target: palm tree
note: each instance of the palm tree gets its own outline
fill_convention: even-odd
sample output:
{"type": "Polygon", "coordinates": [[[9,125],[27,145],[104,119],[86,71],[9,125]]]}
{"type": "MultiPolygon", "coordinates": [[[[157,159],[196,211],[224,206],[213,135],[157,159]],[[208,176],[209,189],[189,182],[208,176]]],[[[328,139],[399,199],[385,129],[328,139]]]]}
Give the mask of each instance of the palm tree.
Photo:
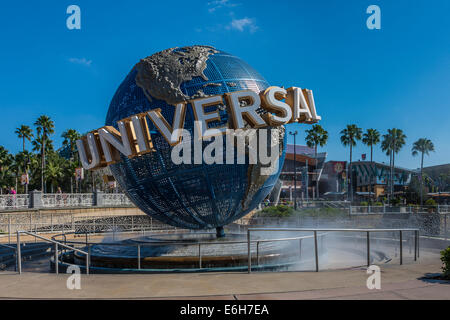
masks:
{"type": "MultiPolygon", "coordinates": [[[[31,161],[31,159],[32,155],[27,151],[23,151],[16,154],[14,159],[15,163],[16,173],[16,181],[21,173],[25,173],[28,174],[28,167],[31,161]]],[[[28,185],[25,185],[23,189],[24,193],[28,193],[28,185]]],[[[17,189],[17,184],[16,186],[16,191],[17,189]]]]}
{"type": "Polygon", "coordinates": [[[362,129],[353,124],[349,125],[347,125],[347,127],[340,132],[341,136],[340,141],[341,139],[341,143],[345,146],[350,146],[350,160],[347,175],[348,192],[348,196],[350,195],[352,201],[353,201],[352,180],[354,180],[350,178],[351,173],[352,159],[352,149],[355,145],[356,147],[356,141],[361,140],[362,134],[362,129]]]}
{"type": "Polygon", "coordinates": [[[54,186],[57,186],[59,181],[63,176],[64,175],[63,168],[59,160],[60,159],[59,157],[55,159],[51,159],[48,163],[48,167],[47,165],[45,173],[47,179],[50,181],[51,187],[51,191],[53,194],[54,190],[54,186]]]}
{"type": "Polygon", "coordinates": [[[422,193],[423,185],[423,168],[424,154],[429,155],[429,151],[430,152],[434,151],[434,146],[431,140],[430,140],[426,138],[421,138],[415,142],[414,143],[412,149],[412,156],[416,156],[420,153],[421,153],[421,157],[420,176],[420,204],[422,207],[423,203],[423,191],[422,193]]]}
{"type": "Polygon", "coordinates": [[[44,193],[45,181],[44,175],[45,167],[45,150],[49,135],[54,133],[54,123],[47,115],[41,115],[34,124],[37,128],[38,136],[41,140],[41,189],[44,193]]]}
{"type": "MultiPolygon", "coordinates": [[[[328,133],[322,126],[317,124],[318,125],[313,125],[312,129],[304,131],[308,134],[307,135],[305,139],[307,143],[308,147],[314,148],[315,157],[316,161],[316,170],[318,170],[317,150],[318,146],[324,147],[323,146],[327,144],[328,137],[328,133]]],[[[319,196],[319,180],[317,175],[316,182],[316,198],[320,197],[319,196]]]]}
{"type": "MultiPolygon", "coordinates": [[[[76,130],[72,129],[69,129],[64,132],[63,131],[62,137],[64,138],[63,145],[69,148],[70,152],[70,162],[74,163],[74,155],[76,148],[76,141],[81,138],[81,136],[76,130]]],[[[73,171],[70,177],[71,193],[73,193],[73,171]]],[[[75,161],[79,163],[79,160],[75,161]]]]}
{"type": "MultiPolygon", "coordinates": [[[[32,130],[29,126],[25,125],[21,125],[18,129],[17,127],[15,132],[18,136],[18,137],[22,139],[23,148],[22,151],[24,153],[26,152],[25,145],[26,140],[30,141],[31,143],[31,139],[34,137],[32,130]]],[[[24,173],[28,174],[28,170],[27,163],[28,162],[27,158],[23,157],[22,157],[24,161],[23,166],[22,168],[24,173]]],[[[27,189],[28,186],[27,184],[26,189],[27,189]]],[[[16,179],[17,181],[17,176],[16,179]]],[[[16,188],[17,190],[17,185],[16,188]]]]}
{"type": "Polygon", "coordinates": [[[71,157],[73,157],[76,147],[76,141],[80,139],[81,137],[81,135],[74,129],[68,129],[62,133],[61,137],[64,138],[63,143],[64,146],[69,147],[71,153],[71,157]]]}
{"type": "Polygon", "coordinates": [[[21,125],[18,129],[17,127],[15,132],[18,136],[20,138],[23,140],[23,153],[25,150],[25,141],[27,140],[31,142],[31,138],[32,139],[34,135],[33,136],[32,130],[29,126],[25,125],[21,125]]]}
{"type": "Polygon", "coordinates": [[[6,188],[10,182],[11,174],[11,167],[13,163],[13,156],[2,146],[0,146],[0,194],[3,194],[3,188],[6,188]]]}
{"type": "Polygon", "coordinates": [[[383,140],[381,145],[382,149],[390,158],[390,174],[389,189],[390,199],[394,198],[393,197],[394,189],[393,185],[394,181],[393,177],[395,164],[395,156],[401,149],[405,143],[406,136],[401,129],[394,128],[388,129],[388,133],[383,136],[383,140]]]}
{"type": "Polygon", "coordinates": [[[371,165],[369,189],[369,195],[372,191],[372,187],[373,179],[372,171],[374,170],[373,163],[373,146],[379,143],[380,141],[380,133],[375,129],[367,129],[363,136],[362,141],[365,145],[370,146],[370,157],[371,165]]]}

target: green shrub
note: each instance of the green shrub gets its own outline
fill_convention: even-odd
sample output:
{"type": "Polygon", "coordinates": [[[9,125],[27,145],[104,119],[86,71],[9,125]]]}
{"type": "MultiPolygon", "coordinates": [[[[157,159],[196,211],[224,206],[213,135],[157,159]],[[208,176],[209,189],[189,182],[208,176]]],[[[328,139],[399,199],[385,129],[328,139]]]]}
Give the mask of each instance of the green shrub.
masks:
{"type": "Polygon", "coordinates": [[[284,205],[276,205],[278,206],[267,207],[260,211],[259,215],[263,217],[287,217],[291,216],[294,212],[294,208],[284,205]]]}
{"type": "Polygon", "coordinates": [[[360,202],[360,206],[368,206],[368,202],[365,201],[361,201],[363,202],[360,202]]]}
{"type": "Polygon", "coordinates": [[[443,250],[441,252],[441,260],[443,263],[443,268],[442,266],[443,272],[443,276],[448,279],[450,279],[450,246],[443,250]]]}
{"type": "Polygon", "coordinates": [[[431,199],[427,199],[425,202],[425,205],[430,206],[436,206],[436,201],[434,199],[430,198],[431,199]]]}
{"type": "Polygon", "coordinates": [[[307,209],[302,209],[297,211],[296,214],[301,216],[304,217],[331,217],[348,216],[348,210],[335,208],[311,208],[307,209]]]}
{"type": "Polygon", "coordinates": [[[346,210],[335,208],[314,208],[302,209],[295,211],[292,207],[285,205],[279,205],[275,206],[267,207],[261,210],[258,214],[259,217],[270,217],[281,218],[294,216],[309,217],[331,217],[348,216],[348,210],[346,210]]]}
{"type": "Polygon", "coordinates": [[[375,201],[374,206],[383,206],[383,203],[381,202],[376,202],[375,201]]]}

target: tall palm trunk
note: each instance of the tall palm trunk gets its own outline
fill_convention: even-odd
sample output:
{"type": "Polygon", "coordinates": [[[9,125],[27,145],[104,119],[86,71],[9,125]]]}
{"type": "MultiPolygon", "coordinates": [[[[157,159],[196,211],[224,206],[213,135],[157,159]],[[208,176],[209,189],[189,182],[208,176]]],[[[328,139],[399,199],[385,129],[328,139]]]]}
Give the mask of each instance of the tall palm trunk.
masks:
{"type": "MultiPolygon", "coordinates": [[[[27,161],[24,156],[24,165],[23,169],[25,170],[25,174],[28,174],[28,168],[27,161]]],[[[25,137],[23,137],[23,152],[25,152],[25,137]]],[[[24,184],[24,192],[24,193],[28,193],[27,192],[25,189],[26,188],[24,184]]],[[[16,189],[17,191],[17,188],[16,189]]]]}
{"type": "Polygon", "coordinates": [[[422,152],[421,158],[421,162],[420,179],[420,205],[423,206],[423,168],[424,152],[422,152]]]}
{"type": "Polygon", "coordinates": [[[41,160],[41,171],[42,169],[41,176],[41,188],[42,192],[45,192],[44,187],[44,177],[45,159],[45,132],[42,137],[41,155],[42,159],[41,160]]]}
{"type": "Polygon", "coordinates": [[[393,150],[392,155],[392,166],[391,173],[392,171],[391,176],[391,197],[393,200],[394,196],[394,174],[395,158],[395,153],[393,150]]]}
{"type": "Polygon", "coordinates": [[[387,183],[386,192],[386,193],[388,197],[388,202],[390,205],[391,198],[390,187],[391,183],[392,167],[392,150],[390,150],[389,153],[390,158],[389,169],[389,175],[387,183]]]}
{"type": "Polygon", "coordinates": [[[369,199],[372,199],[372,195],[371,194],[372,190],[373,176],[373,171],[372,173],[373,167],[373,146],[371,143],[371,167],[369,179],[369,199]]]}
{"type": "MultiPolygon", "coordinates": [[[[319,197],[319,178],[318,173],[317,171],[316,178],[316,199],[320,198],[319,197]]],[[[317,151],[317,143],[315,146],[315,153],[316,167],[316,171],[318,170],[318,166],[317,151]]]]}
{"type": "Polygon", "coordinates": [[[350,158],[348,171],[350,171],[347,174],[348,194],[350,197],[351,202],[353,202],[353,188],[352,190],[353,179],[351,178],[352,170],[351,171],[352,163],[352,146],[350,143],[350,158]]]}

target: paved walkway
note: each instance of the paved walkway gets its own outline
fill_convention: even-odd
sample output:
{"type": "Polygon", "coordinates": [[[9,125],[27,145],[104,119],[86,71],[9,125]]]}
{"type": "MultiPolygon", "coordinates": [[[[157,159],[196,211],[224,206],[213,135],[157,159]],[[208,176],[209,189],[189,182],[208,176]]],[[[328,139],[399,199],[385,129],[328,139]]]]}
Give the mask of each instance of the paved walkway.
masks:
{"type": "Polygon", "coordinates": [[[419,279],[428,273],[439,273],[441,265],[437,253],[420,259],[419,263],[411,263],[403,266],[391,264],[381,266],[381,290],[369,290],[366,286],[367,274],[365,268],[358,268],[334,271],[308,272],[261,272],[249,274],[245,273],[220,273],[121,275],[81,275],[81,290],[70,290],[65,286],[68,275],[24,272],[21,276],[11,272],[0,272],[0,299],[24,298],[29,299],[93,299],[231,299],[378,299],[450,299],[450,282],[446,283],[419,279]]]}

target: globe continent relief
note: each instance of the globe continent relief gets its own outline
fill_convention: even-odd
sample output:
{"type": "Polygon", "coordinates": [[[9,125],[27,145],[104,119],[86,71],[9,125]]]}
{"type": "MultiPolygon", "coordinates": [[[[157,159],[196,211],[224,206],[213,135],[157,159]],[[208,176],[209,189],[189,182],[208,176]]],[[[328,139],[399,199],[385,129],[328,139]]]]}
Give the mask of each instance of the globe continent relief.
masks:
{"type": "MultiPolygon", "coordinates": [[[[268,195],[276,183],[284,161],[286,137],[284,127],[271,128],[271,137],[276,139],[280,149],[278,170],[272,175],[261,175],[261,164],[249,164],[247,154],[245,164],[196,164],[174,164],[171,158],[171,147],[151,121],[147,121],[151,135],[154,151],[131,159],[121,156],[121,161],[110,166],[113,176],[133,203],[145,213],[165,223],[179,228],[198,229],[220,228],[249,213],[268,195]]],[[[154,54],[138,62],[118,88],[110,104],[106,119],[106,125],[117,127],[117,121],[131,116],[158,108],[167,121],[172,124],[175,104],[186,100],[222,94],[233,91],[248,90],[259,92],[269,87],[267,81],[249,65],[239,58],[209,46],[191,46],[180,48],[172,48],[154,54]]],[[[194,125],[194,117],[191,106],[188,105],[184,127],[193,137],[194,125]]],[[[228,113],[224,105],[217,108],[222,122],[212,124],[218,126],[228,123],[228,113]]],[[[203,147],[209,143],[205,141],[203,147]]]]}

